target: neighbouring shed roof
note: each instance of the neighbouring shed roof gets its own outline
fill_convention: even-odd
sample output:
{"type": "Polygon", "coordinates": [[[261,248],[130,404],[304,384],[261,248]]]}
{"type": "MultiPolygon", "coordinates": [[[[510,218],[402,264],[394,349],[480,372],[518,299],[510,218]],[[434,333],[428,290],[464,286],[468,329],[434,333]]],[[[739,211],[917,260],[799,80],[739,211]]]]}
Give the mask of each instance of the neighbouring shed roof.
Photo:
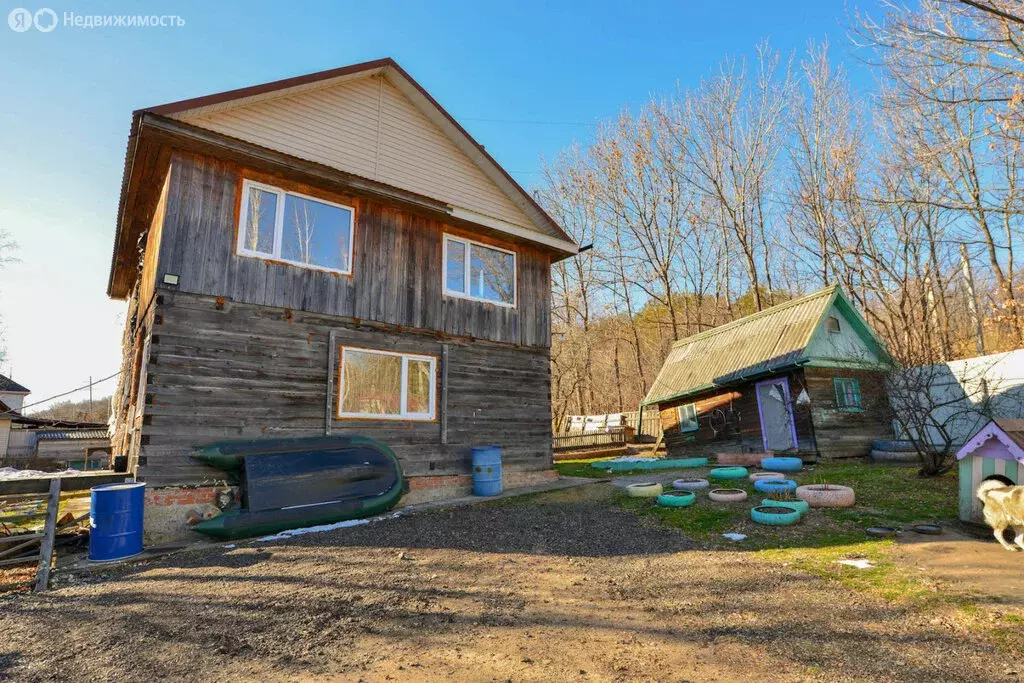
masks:
{"type": "Polygon", "coordinates": [[[0,374],[0,392],[13,393],[22,393],[26,394],[31,393],[29,389],[11,379],[4,375],[0,374]]]}
{"type": "Polygon", "coordinates": [[[36,435],[37,440],[90,440],[109,439],[109,432],[105,429],[73,429],[69,430],[38,431],[36,435]]]}
{"type": "MultiPolygon", "coordinates": [[[[642,404],[647,405],[676,400],[718,387],[733,384],[802,365],[812,361],[807,349],[835,305],[856,333],[883,365],[892,361],[883,345],[836,284],[817,292],[764,310],[676,342],[642,404]]],[[[867,365],[852,358],[847,360],[850,368],[867,365]]]]}

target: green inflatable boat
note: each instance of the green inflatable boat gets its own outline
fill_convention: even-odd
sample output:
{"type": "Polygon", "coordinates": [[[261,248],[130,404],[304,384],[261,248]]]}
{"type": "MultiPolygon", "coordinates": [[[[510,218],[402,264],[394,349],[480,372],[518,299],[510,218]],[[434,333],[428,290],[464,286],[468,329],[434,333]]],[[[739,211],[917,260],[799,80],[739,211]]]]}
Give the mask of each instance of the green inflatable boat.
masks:
{"type": "Polygon", "coordinates": [[[396,456],[387,445],[365,437],[315,437],[311,438],[218,443],[198,450],[192,456],[235,475],[241,483],[241,506],[199,523],[193,530],[220,539],[232,539],[267,534],[377,515],[394,507],[408,487],[396,456]]]}

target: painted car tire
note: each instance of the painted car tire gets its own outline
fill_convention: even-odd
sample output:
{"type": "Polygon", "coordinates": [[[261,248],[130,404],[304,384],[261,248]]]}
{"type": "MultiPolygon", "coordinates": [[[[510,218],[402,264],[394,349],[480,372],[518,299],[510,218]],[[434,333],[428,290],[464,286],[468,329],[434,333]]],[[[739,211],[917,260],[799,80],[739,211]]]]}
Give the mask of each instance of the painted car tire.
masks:
{"type": "Polygon", "coordinates": [[[658,505],[666,507],[686,507],[691,505],[695,502],[696,498],[695,494],[691,491],[669,491],[659,495],[656,501],[658,505]]]}
{"type": "Polygon", "coordinates": [[[774,526],[788,526],[796,523],[800,520],[801,516],[800,512],[792,507],[780,506],[759,506],[751,509],[751,518],[755,523],[774,526]]]}
{"type": "Polygon", "coordinates": [[[781,479],[785,479],[785,474],[778,472],[761,472],[757,473],[749,474],[749,479],[755,482],[761,480],[781,479]]]}
{"type": "Polygon", "coordinates": [[[758,492],[773,494],[781,494],[790,493],[796,490],[797,486],[795,481],[787,479],[767,479],[754,482],[754,487],[758,492]]]}
{"type": "Polygon", "coordinates": [[[650,482],[631,484],[626,486],[626,492],[631,497],[645,498],[656,497],[663,493],[663,487],[660,483],[650,482]]]}
{"type": "Polygon", "coordinates": [[[797,457],[769,457],[761,460],[761,468],[767,470],[785,472],[795,472],[800,471],[803,467],[803,461],[797,457]]]}
{"type": "Polygon", "coordinates": [[[783,501],[768,499],[763,499],[761,502],[760,507],[785,507],[797,510],[802,516],[806,515],[809,511],[810,506],[806,501],[800,500],[783,500],[783,501]]]}
{"type": "Polygon", "coordinates": [[[728,480],[745,478],[749,476],[749,471],[744,467],[723,467],[711,469],[709,473],[709,479],[728,480]]]}
{"type": "Polygon", "coordinates": [[[855,494],[853,489],[848,487],[828,484],[830,485],[810,485],[798,486],[795,491],[795,495],[809,504],[811,508],[835,508],[850,507],[855,504],[855,494]]]}
{"type": "Polygon", "coordinates": [[[718,502],[738,502],[745,501],[748,496],[747,492],[741,489],[713,489],[707,494],[710,500],[718,502]]]}
{"type": "Polygon", "coordinates": [[[877,462],[890,463],[897,463],[916,464],[920,461],[917,452],[897,451],[872,450],[870,454],[872,459],[877,462]]]}
{"type": "Polygon", "coordinates": [[[916,452],[916,447],[912,441],[902,440],[895,440],[891,441],[885,440],[875,440],[871,443],[874,450],[895,452],[916,452]]]}
{"type": "Polygon", "coordinates": [[[677,490],[686,491],[694,491],[706,488],[710,485],[708,479],[678,479],[673,482],[673,488],[677,490]]]}
{"type": "Polygon", "coordinates": [[[943,531],[941,526],[932,524],[918,524],[910,527],[910,530],[916,533],[924,535],[940,535],[943,531]]]}

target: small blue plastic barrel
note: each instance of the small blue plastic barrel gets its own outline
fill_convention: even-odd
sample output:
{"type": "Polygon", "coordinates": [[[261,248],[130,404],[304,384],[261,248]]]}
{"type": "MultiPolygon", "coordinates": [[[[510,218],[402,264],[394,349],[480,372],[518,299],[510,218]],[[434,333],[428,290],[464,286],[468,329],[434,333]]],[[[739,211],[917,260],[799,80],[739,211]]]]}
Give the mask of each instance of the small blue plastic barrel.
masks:
{"type": "Polygon", "coordinates": [[[502,477],[501,448],[497,446],[472,447],[473,487],[475,496],[492,496],[499,495],[502,491],[502,477]]]}
{"type": "Polygon", "coordinates": [[[91,488],[89,560],[99,562],[119,560],[141,553],[143,548],[143,521],[145,484],[141,482],[128,482],[96,486],[91,488]]]}

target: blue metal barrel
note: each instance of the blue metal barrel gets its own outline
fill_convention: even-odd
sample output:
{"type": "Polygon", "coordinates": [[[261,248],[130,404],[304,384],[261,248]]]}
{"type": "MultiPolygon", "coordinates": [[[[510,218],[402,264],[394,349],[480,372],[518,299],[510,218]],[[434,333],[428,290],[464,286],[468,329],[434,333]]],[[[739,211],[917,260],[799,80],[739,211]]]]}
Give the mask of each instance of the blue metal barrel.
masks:
{"type": "Polygon", "coordinates": [[[499,495],[502,491],[502,477],[501,448],[497,446],[472,447],[473,484],[474,494],[480,496],[492,496],[499,495]]]}
{"type": "Polygon", "coordinates": [[[142,553],[144,497],[145,484],[140,482],[128,482],[96,486],[91,488],[89,560],[100,562],[118,560],[142,553]]]}

